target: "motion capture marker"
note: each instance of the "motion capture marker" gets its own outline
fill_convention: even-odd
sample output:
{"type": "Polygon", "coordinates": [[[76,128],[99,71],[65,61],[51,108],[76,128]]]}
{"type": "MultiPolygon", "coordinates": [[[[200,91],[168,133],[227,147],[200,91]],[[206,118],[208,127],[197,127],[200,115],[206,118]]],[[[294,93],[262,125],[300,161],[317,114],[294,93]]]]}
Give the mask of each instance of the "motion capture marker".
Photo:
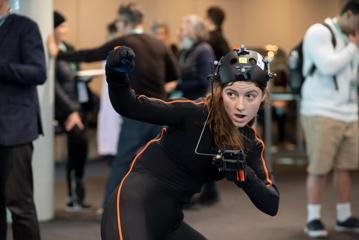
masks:
{"type": "Polygon", "coordinates": [[[240,57],[238,58],[239,62],[239,63],[243,64],[247,64],[248,63],[248,59],[246,58],[240,57]]]}
{"type": "Polygon", "coordinates": [[[265,63],[264,63],[262,55],[261,56],[258,52],[257,54],[257,63],[256,64],[263,70],[265,70],[265,63]]]}

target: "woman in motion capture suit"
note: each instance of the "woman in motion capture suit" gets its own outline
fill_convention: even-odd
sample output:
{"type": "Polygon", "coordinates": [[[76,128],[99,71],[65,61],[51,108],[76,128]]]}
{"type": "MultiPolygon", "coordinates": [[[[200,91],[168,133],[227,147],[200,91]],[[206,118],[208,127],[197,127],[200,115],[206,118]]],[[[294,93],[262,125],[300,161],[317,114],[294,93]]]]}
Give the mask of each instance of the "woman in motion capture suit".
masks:
{"type": "Polygon", "coordinates": [[[166,126],[158,137],[146,144],[134,159],[130,169],[111,197],[104,213],[101,232],[102,240],[201,240],[206,238],[183,221],[183,205],[189,202],[192,195],[200,191],[202,185],[207,182],[226,178],[244,190],[256,207],[265,213],[274,216],[278,212],[279,193],[267,164],[263,157],[264,145],[251,126],[255,119],[258,109],[267,96],[266,87],[271,75],[260,53],[243,48],[234,50],[223,57],[219,62],[211,78],[213,86],[207,96],[196,101],[185,100],[165,101],[144,96],[137,96],[129,87],[128,73],[133,72],[135,54],[129,47],[119,47],[108,54],[106,72],[111,102],[116,111],[127,117],[146,122],[166,126]]]}

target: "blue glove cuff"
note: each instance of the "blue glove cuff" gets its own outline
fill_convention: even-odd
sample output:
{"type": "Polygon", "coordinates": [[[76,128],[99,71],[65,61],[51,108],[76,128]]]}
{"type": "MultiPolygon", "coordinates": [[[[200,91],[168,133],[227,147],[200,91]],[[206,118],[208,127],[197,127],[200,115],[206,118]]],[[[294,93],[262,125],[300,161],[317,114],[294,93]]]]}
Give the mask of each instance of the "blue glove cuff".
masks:
{"type": "Polygon", "coordinates": [[[121,64],[122,66],[115,67],[111,67],[108,62],[108,58],[107,56],[106,65],[106,69],[107,67],[112,69],[117,72],[122,73],[132,73],[134,71],[134,67],[130,67],[130,65],[131,65],[127,59],[123,59],[121,60],[121,64]]]}

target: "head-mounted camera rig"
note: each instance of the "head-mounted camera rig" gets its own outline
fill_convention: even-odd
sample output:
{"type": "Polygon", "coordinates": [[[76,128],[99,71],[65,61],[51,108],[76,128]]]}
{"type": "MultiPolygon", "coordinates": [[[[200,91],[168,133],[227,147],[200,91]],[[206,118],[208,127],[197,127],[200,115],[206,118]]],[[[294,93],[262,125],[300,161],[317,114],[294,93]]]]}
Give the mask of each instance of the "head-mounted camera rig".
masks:
{"type": "Polygon", "coordinates": [[[269,64],[262,56],[262,55],[255,51],[246,49],[243,45],[240,49],[235,49],[224,56],[218,61],[215,62],[215,72],[209,77],[217,81],[219,81],[222,86],[230,82],[238,81],[242,81],[255,82],[261,84],[266,84],[273,76],[269,69],[269,64]]]}

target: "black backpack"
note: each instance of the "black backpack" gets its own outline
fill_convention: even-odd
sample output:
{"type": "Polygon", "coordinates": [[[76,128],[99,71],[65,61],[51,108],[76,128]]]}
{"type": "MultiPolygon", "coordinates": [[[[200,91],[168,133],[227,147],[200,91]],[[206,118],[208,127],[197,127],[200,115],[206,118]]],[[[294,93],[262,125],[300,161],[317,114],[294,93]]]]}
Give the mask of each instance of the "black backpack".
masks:
{"type": "MultiPolygon", "coordinates": [[[[289,73],[288,80],[288,85],[290,92],[294,93],[295,94],[299,94],[301,93],[301,89],[304,82],[306,76],[304,76],[302,72],[303,64],[303,40],[291,50],[289,55],[288,64],[289,73]]],[[[328,24],[324,23],[321,24],[326,27],[330,30],[331,36],[331,41],[334,48],[336,47],[336,39],[333,31],[328,24]]],[[[315,72],[316,68],[317,67],[313,64],[309,71],[308,76],[310,76],[315,72]]],[[[333,79],[336,90],[338,90],[338,86],[336,78],[334,74],[333,79]]]]}

